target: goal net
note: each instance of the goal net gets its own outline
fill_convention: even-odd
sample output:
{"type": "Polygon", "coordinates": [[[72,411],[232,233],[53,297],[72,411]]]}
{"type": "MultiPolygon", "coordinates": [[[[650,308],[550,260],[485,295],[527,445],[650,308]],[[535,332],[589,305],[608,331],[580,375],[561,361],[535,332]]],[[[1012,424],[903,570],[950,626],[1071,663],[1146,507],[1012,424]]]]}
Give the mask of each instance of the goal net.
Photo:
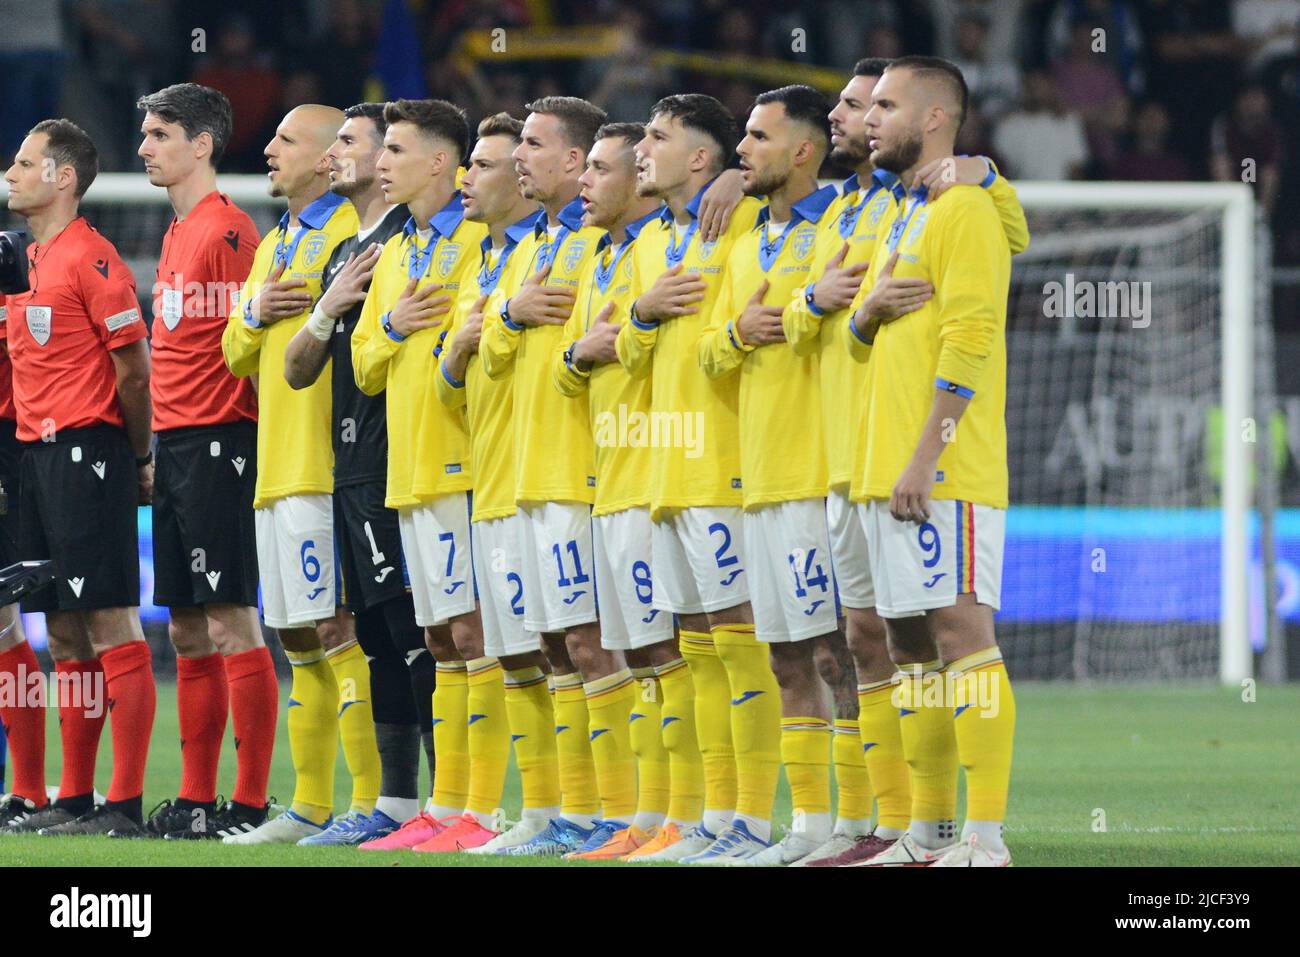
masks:
{"type": "Polygon", "coordinates": [[[1270,345],[1269,316],[1253,307],[1255,274],[1253,208],[1244,185],[1025,184],[1020,191],[1032,231],[1030,247],[1014,259],[1007,332],[1008,362],[1007,413],[1011,481],[999,640],[1016,677],[1095,679],[1221,678],[1232,682],[1251,673],[1247,615],[1251,566],[1259,560],[1256,540],[1249,533],[1255,455],[1270,435],[1251,410],[1271,407],[1254,383],[1252,349],[1270,345]]]}

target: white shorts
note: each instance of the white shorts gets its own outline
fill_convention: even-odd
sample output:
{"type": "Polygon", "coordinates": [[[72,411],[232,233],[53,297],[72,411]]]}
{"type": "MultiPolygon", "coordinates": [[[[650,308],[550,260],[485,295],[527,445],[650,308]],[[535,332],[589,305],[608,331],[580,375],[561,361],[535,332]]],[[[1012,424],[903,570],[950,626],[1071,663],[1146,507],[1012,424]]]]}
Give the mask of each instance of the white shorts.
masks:
{"type": "Polygon", "coordinates": [[[592,517],[596,577],[600,587],[597,594],[602,647],[608,650],[633,650],[673,639],[672,614],[652,606],[653,589],[651,573],[651,521],[648,508],[631,508],[619,512],[592,517]]]}
{"type": "Polygon", "coordinates": [[[698,614],[728,609],[749,601],[745,541],[741,509],[737,507],[708,507],[700,506],[667,513],[651,525],[652,565],[656,572],[656,585],[653,602],[655,608],[679,614],[698,614]]]}
{"type": "Polygon", "coordinates": [[[1006,510],[954,500],[931,500],[929,522],[920,525],[895,520],[890,514],[888,500],[873,500],[856,506],[867,536],[879,614],[885,618],[911,617],[931,609],[953,606],[959,594],[974,593],[979,603],[999,608],[1006,510]]]}
{"type": "Polygon", "coordinates": [[[476,594],[473,572],[469,526],[470,505],[468,493],[458,492],[440,497],[429,504],[403,508],[398,511],[400,536],[408,570],[417,624],[428,627],[443,624],[452,618],[472,612],[475,606],[476,594]]]}
{"type": "Polygon", "coordinates": [[[847,496],[841,490],[831,490],[826,499],[826,515],[832,560],[839,599],[844,607],[856,609],[870,609],[875,607],[876,602],[865,532],[860,520],[847,496]]]}
{"type": "Polygon", "coordinates": [[[527,630],[537,632],[555,632],[597,620],[590,514],[590,505],[570,502],[532,503],[519,508],[522,568],[524,588],[524,625],[527,630]]]}
{"type": "Polygon", "coordinates": [[[473,523],[471,527],[473,560],[476,579],[478,583],[485,655],[495,657],[528,653],[541,649],[540,636],[524,628],[524,586],[521,572],[520,521],[517,514],[473,523]]]}
{"type": "Polygon", "coordinates": [[[283,628],[309,627],[334,616],[337,590],[332,497],[326,493],[282,497],[254,511],[263,621],[268,627],[283,628]]]}
{"type": "Polygon", "coordinates": [[[766,642],[792,642],[835,632],[838,626],[832,565],[824,499],[816,498],[769,504],[744,513],[744,527],[749,559],[751,598],[757,639],[766,642]]]}

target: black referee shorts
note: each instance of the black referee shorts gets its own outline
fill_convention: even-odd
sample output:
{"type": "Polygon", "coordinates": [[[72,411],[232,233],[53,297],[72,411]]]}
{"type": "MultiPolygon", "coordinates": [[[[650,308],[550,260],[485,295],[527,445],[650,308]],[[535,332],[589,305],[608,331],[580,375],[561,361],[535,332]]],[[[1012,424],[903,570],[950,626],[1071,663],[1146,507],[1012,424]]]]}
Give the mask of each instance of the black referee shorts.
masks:
{"type": "Polygon", "coordinates": [[[18,550],[19,530],[18,518],[22,508],[19,498],[19,464],[24,448],[16,437],[16,421],[0,420],[0,485],[3,489],[6,508],[0,518],[0,568],[6,567],[24,559],[18,550]]]}
{"type": "Polygon", "coordinates": [[[138,469],[125,429],[103,425],[57,431],[55,441],[26,443],[19,470],[19,551],[24,560],[52,559],[56,577],[54,587],[44,588],[21,601],[23,612],[65,611],[138,606],[140,597],[138,534],[138,469]]]}
{"type": "Polygon", "coordinates": [[[257,607],[258,571],[253,503],[256,480],[256,423],[246,422],[168,430],[158,433],[153,508],[153,540],[155,581],[154,604],[163,607],[193,607],[215,602],[257,607]]]}
{"type": "Polygon", "coordinates": [[[396,597],[403,596],[409,592],[409,578],[402,551],[397,511],[384,506],[386,490],[384,482],[366,482],[336,488],[333,497],[336,547],[343,585],[343,604],[355,614],[396,597]]]}

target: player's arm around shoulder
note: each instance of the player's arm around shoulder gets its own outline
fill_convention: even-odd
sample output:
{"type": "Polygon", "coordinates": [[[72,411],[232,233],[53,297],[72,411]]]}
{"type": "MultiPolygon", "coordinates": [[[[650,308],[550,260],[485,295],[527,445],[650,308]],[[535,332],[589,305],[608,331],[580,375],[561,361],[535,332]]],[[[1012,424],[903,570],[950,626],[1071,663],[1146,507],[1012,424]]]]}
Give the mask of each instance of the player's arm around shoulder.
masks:
{"type": "MultiPolygon", "coordinates": [[[[721,378],[738,369],[748,354],[754,350],[755,344],[745,342],[741,337],[738,324],[741,313],[738,303],[737,287],[743,279],[746,273],[741,247],[744,243],[738,243],[732,250],[719,279],[720,287],[702,329],[698,346],[698,355],[702,369],[709,378],[721,378]]],[[[767,289],[764,282],[759,295],[767,289]]]]}
{"type": "Polygon", "coordinates": [[[222,337],[222,351],[228,369],[235,377],[247,377],[258,372],[261,346],[266,327],[252,319],[251,306],[261,288],[270,257],[267,241],[263,240],[256,252],[252,266],[239,294],[231,303],[231,309],[222,337]]]}
{"type": "Polygon", "coordinates": [[[989,163],[992,178],[987,187],[987,192],[995,206],[1012,256],[1017,255],[1027,249],[1030,241],[1030,234],[1024,210],[1013,185],[998,172],[990,159],[989,163]]]}
{"type": "Polygon", "coordinates": [[[1010,270],[1010,254],[996,206],[985,190],[955,187],[936,204],[926,235],[938,326],[939,356],[936,378],[948,387],[974,394],[997,336],[1004,335],[1010,270]]]}

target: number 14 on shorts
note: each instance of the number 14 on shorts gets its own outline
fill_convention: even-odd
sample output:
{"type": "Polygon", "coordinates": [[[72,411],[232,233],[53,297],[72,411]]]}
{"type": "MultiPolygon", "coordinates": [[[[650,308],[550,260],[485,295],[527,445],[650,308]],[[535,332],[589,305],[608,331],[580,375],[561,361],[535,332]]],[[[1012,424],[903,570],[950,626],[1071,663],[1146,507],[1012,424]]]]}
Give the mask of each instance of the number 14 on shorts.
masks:
{"type": "Polygon", "coordinates": [[[788,562],[793,576],[795,589],[794,594],[798,599],[807,599],[811,590],[819,588],[822,597],[813,601],[803,612],[807,615],[812,615],[824,600],[830,585],[830,579],[823,565],[816,560],[817,547],[806,550],[797,547],[788,554],[788,562]]]}

